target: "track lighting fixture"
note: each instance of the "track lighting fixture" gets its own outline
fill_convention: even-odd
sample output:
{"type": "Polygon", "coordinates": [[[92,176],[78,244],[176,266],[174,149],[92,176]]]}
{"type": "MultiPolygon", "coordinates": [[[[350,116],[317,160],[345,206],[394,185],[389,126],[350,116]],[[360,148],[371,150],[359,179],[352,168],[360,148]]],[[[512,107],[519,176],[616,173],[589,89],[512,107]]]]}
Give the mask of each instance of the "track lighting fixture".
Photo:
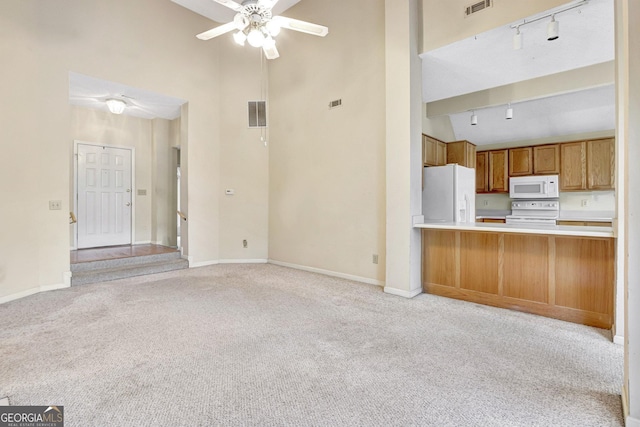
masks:
{"type": "Polygon", "coordinates": [[[477,126],[478,122],[477,116],[474,111],[472,111],[471,120],[471,125],[475,126],[476,124],[477,126]]]}
{"type": "Polygon", "coordinates": [[[520,29],[518,25],[516,28],[516,33],[513,37],[513,48],[514,50],[518,50],[522,49],[523,37],[520,31],[520,29]]]}
{"type": "Polygon", "coordinates": [[[510,120],[513,119],[513,108],[508,103],[508,107],[505,112],[505,118],[506,120],[510,120]]]}
{"type": "Polygon", "coordinates": [[[551,15],[551,20],[549,23],[547,27],[547,40],[551,41],[559,38],[559,24],[555,19],[555,15],[551,15]]]}
{"type": "Polygon", "coordinates": [[[517,31],[513,38],[513,49],[518,50],[522,48],[522,35],[520,31],[521,26],[542,20],[550,17],[551,19],[547,26],[547,40],[551,41],[559,38],[559,22],[555,20],[555,16],[559,14],[582,6],[586,4],[589,0],[582,0],[562,9],[557,10],[552,13],[548,13],[529,20],[523,20],[525,21],[509,26],[517,31]]]}

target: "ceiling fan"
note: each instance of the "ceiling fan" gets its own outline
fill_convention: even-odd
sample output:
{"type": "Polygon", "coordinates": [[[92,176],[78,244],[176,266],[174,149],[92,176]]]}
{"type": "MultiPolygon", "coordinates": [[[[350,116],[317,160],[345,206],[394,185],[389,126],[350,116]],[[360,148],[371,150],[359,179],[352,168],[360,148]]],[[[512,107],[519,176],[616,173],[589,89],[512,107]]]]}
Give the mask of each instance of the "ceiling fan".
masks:
{"type": "Polygon", "coordinates": [[[219,26],[199,34],[196,37],[202,40],[208,40],[235,30],[233,37],[237,44],[243,45],[247,42],[252,46],[262,48],[267,59],[274,59],[279,57],[279,53],[275,45],[275,37],[280,33],[280,29],[284,28],[309,34],[323,37],[328,34],[328,27],[282,16],[272,16],[272,9],[278,0],[246,0],[241,4],[231,0],[212,0],[237,12],[233,21],[219,26]]]}

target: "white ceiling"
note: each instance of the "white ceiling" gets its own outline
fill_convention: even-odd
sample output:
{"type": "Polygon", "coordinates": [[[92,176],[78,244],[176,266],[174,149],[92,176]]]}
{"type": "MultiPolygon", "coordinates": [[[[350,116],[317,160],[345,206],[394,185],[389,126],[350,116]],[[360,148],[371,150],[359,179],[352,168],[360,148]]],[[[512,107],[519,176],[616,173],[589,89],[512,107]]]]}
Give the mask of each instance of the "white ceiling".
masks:
{"type": "Polygon", "coordinates": [[[69,72],[69,102],[73,105],[100,110],[108,112],[105,101],[111,98],[122,99],[127,105],[123,114],[148,119],[160,118],[172,120],[180,116],[181,106],[186,102],[185,100],[164,95],[84,75],[77,73],[69,72]]]}
{"type": "MultiPolygon", "coordinates": [[[[513,50],[513,36],[515,32],[511,25],[524,22],[518,21],[454,43],[423,54],[423,98],[426,103],[475,92],[569,70],[614,60],[614,19],[613,0],[590,0],[586,5],[555,15],[560,27],[558,40],[546,41],[546,27],[550,19],[545,19],[522,26],[523,46],[521,50],[513,50]]],[[[550,97],[514,104],[514,120],[504,120],[504,106],[475,109],[479,122],[477,126],[470,126],[470,111],[461,111],[450,115],[456,139],[466,139],[478,145],[542,138],[615,129],[615,102],[614,89],[612,85],[605,88],[592,88],[576,93],[550,97]]],[[[528,21],[563,8],[561,7],[527,18],[528,21]]],[[[492,13],[491,8],[478,13],[492,13]]],[[[564,6],[578,3],[574,1],[564,6]]]]}
{"type": "MultiPolygon", "coordinates": [[[[219,23],[226,23],[232,21],[236,13],[231,9],[212,0],[170,0],[194,12],[219,23]]],[[[279,0],[273,8],[272,11],[274,16],[280,14],[300,1],[301,0],[279,0]]],[[[235,0],[238,4],[242,4],[241,0],[235,0]]],[[[202,28],[196,31],[201,32],[202,28]]]]}

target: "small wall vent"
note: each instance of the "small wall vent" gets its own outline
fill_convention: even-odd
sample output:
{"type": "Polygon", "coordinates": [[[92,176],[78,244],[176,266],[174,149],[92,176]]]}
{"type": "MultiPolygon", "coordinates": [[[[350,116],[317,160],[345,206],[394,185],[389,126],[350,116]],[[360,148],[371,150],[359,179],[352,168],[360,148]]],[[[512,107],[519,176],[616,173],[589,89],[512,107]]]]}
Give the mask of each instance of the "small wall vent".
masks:
{"type": "Polygon", "coordinates": [[[329,109],[332,109],[338,107],[342,105],[342,100],[340,99],[336,100],[334,100],[329,103],[329,109]]]}
{"type": "Polygon", "coordinates": [[[464,16],[466,17],[491,7],[493,6],[493,0],[482,0],[466,7],[465,9],[464,16]]]}
{"type": "Polygon", "coordinates": [[[267,127],[266,112],[266,101],[248,101],[248,116],[249,128],[263,127],[267,127]]]}

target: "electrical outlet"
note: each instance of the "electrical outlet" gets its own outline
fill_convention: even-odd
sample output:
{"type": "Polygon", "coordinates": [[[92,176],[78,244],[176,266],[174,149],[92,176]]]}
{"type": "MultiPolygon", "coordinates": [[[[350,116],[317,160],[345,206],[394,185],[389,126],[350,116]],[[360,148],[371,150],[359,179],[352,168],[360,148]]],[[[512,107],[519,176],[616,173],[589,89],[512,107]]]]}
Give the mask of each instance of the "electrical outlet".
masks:
{"type": "Polygon", "coordinates": [[[588,207],[589,205],[589,200],[587,199],[581,199],[581,206],[584,207],[588,207]]]}
{"type": "Polygon", "coordinates": [[[49,210],[61,210],[61,201],[57,200],[53,201],[49,201],[49,210]]]}
{"type": "Polygon", "coordinates": [[[485,206],[485,207],[489,205],[489,201],[488,200],[484,200],[483,202],[483,206],[485,206]]]}
{"type": "Polygon", "coordinates": [[[378,254],[373,254],[372,257],[372,261],[374,264],[378,264],[378,254]]]}
{"type": "Polygon", "coordinates": [[[248,248],[248,242],[245,238],[242,243],[243,243],[243,248],[248,248]]]}

